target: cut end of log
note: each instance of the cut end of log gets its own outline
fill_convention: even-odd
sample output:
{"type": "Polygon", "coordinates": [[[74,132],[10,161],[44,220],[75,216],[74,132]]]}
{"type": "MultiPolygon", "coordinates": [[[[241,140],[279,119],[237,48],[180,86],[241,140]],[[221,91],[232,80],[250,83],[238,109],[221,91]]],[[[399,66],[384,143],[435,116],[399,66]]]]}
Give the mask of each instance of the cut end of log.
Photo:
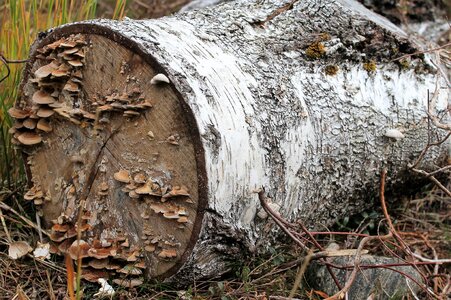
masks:
{"type": "Polygon", "coordinates": [[[51,234],[53,252],[70,255],[75,261],[79,257],[83,259],[83,273],[87,279],[98,280],[92,274],[100,272],[127,286],[135,286],[142,281],[145,271],[149,277],[168,277],[181,266],[192,248],[202,216],[199,212],[201,206],[196,138],[189,114],[167,77],[152,67],[147,58],[105,36],[90,34],[66,35],[57,39],[48,37],[37,50],[27,70],[22,99],[9,113],[16,119],[15,134],[16,144],[21,145],[26,153],[30,179],[33,185],[24,198],[34,202],[42,211],[45,223],[51,234]],[[77,241],[77,232],[81,232],[81,240],[77,241]]]}

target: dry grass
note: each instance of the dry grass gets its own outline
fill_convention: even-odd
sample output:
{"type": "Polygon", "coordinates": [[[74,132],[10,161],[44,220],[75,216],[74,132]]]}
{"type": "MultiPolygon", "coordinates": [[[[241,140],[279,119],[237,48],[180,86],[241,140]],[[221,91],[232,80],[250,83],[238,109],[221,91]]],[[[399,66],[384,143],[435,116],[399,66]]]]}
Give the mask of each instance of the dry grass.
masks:
{"type": "MultiPolygon", "coordinates": [[[[406,203],[404,207],[398,209],[397,224],[397,228],[405,233],[403,236],[405,243],[417,254],[434,260],[451,258],[451,199],[440,189],[436,185],[431,185],[430,189],[418,197],[406,203]]],[[[441,265],[427,265],[421,266],[422,273],[430,275],[431,284],[435,293],[439,295],[443,293],[443,300],[446,296],[445,291],[451,292],[451,274],[450,263],[441,265]]],[[[451,180],[448,180],[447,189],[451,189],[451,180]]]]}

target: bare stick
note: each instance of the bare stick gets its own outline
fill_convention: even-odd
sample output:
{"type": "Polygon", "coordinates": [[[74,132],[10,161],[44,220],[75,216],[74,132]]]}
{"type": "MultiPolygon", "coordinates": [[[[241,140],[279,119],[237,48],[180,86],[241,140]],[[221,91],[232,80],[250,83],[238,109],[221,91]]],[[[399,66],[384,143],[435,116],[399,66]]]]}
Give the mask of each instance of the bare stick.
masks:
{"type": "Polygon", "coordinates": [[[2,223],[3,228],[7,237],[8,242],[11,243],[12,243],[12,240],[7,227],[4,219],[3,213],[1,207],[0,210],[0,219],[2,223]]]}
{"type": "Polygon", "coordinates": [[[28,225],[30,226],[36,230],[41,232],[47,236],[50,237],[50,233],[46,232],[48,231],[43,230],[38,226],[31,221],[24,217],[19,213],[9,206],[3,202],[0,202],[0,208],[6,210],[6,211],[10,211],[20,218],[23,221],[28,225]]]}
{"type": "Polygon", "coordinates": [[[394,59],[392,60],[395,61],[400,60],[404,58],[421,54],[434,52],[440,50],[444,49],[450,46],[451,46],[451,43],[447,43],[447,44],[435,48],[422,51],[420,51],[413,53],[404,55],[394,59]]]}
{"type": "MultiPolygon", "coordinates": [[[[279,214],[274,212],[269,206],[266,202],[266,198],[264,188],[261,188],[258,192],[258,196],[261,204],[264,209],[272,218],[282,230],[286,233],[295,241],[305,250],[309,250],[307,246],[300,241],[295,235],[286,228],[283,223],[287,223],[279,214]]],[[[304,231],[310,238],[312,243],[321,250],[325,250],[322,247],[308,231],[303,225],[300,221],[299,223],[304,231]]],[[[341,285],[330,266],[329,266],[327,261],[323,261],[326,263],[326,267],[338,288],[341,289],[341,285]]]]}
{"type": "Polygon", "coordinates": [[[266,200],[264,189],[260,189],[258,193],[259,199],[261,204],[264,209],[272,218],[281,229],[300,246],[305,250],[308,251],[309,249],[286,228],[279,219],[275,212],[267,205],[266,200]]]}
{"type": "Polygon", "coordinates": [[[312,258],[313,253],[313,249],[310,249],[301,266],[299,269],[295,279],[295,281],[289,295],[289,298],[293,298],[296,293],[297,290],[301,283],[302,278],[312,258]]]}
{"type": "Polygon", "coordinates": [[[24,63],[28,61],[27,59],[25,60],[12,60],[6,59],[0,52],[0,60],[5,66],[7,70],[7,74],[2,78],[0,79],[0,83],[9,77],[10,73],[10,69],[9,64],[18,63],[24,63]]]}

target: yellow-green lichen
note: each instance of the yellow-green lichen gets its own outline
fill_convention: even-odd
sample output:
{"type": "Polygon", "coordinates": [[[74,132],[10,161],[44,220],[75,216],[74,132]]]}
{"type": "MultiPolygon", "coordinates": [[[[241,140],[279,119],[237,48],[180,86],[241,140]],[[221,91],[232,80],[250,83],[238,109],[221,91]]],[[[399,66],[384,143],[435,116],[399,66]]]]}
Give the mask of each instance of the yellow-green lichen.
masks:
{"type": "Polygon", "coordinates": [[[376,71],[376,62],[373,60],[371,60],[363,64],[363,68],[369,73],[372,73],[376,71]]]}
{"type": "Polygon", "coordinates": [[[398,63],[400,67],[403,70],[405,70],[409,69],[410,65],[410,60],[408,59],[402,59],[398,60],[398,63]]]}
{"type": "Polygon", "coordinates": [[[319,36],[319,40],[322,41],[327,41],[331,39],[331,37],[329,33],[321,33],[319,36]]]}
{"type": "Polygon", "coordinates": [[[309,58],[314,59],[318,59],[324,55],[326,51],[326,49],[324,45],[320,42],[315,42],[309,46],[306,51],[306,54],[309,58]]]}
{"type": "Polygon", "coordinates": [[[338,66],[334,65],[328,65],[325,67],[325,71],[326,75],[332,76],[336,75],[339,69],[338,66]]]}

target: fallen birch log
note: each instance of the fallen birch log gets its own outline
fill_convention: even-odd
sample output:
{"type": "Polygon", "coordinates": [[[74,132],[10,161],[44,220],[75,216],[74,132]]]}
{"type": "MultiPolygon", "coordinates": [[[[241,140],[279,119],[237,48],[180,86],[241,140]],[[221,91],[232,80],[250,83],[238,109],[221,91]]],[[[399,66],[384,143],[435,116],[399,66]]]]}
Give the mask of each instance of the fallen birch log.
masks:
{"type": "MultiPolygon", "coordinates": [[[[217,274],[229,268],[226,263],[254,251],[274,233],[265,231],[266,220],[253,190],[263,186],[273,199],[272,207],[290,219],[301,218],[309,227],[332,224],[335,219],[371,206],[371,196],[376,195],[381,167],[388,167],[392,187],[408,180],[407,164],[416,158],[425,145],[428,137],[427,92],[436,86],[436,73],[427,56],[413,58],[410,63],[393,59],[420,50],[400,29],[353,1],[240,1],[156,20],[98,20],[67,25],[41,34],[33,46],[22,84],[20,99],[10,113],[15,119],[14,140],[27,156],[27,169],[32,186],[25,196],[39,207],[47,229],[51,231],[54,252],[69,253],[73,259],[83,258],[84,277],[90,280],[111,276],[117,284],[132,286],[142,283],[143,275],[189,282],[193,279],[217,274]]],[[[443,162],[443,149],[436,148],[423,159],[426,166],[443,162]]],[[[436,101],[436,111],[442,115],[446,107],[447,91],[443,89],[436,101]]]]}

